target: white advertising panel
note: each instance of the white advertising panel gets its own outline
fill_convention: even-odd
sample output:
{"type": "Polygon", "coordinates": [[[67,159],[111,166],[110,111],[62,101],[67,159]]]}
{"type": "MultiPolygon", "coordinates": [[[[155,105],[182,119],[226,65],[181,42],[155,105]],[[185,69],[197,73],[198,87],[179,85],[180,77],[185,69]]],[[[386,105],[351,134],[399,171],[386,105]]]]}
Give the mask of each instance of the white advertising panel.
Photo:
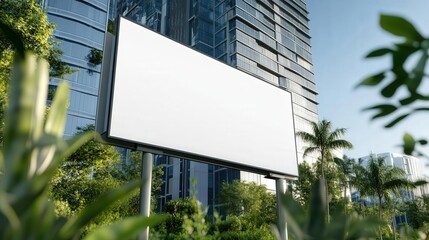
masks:
{"type": "Polygon", "coordinates": [[[108,129],[108,137],[145,146],[200,161],[251,170],[255,172],[280,174],[290,176],[298,176],[295,138],[291,98],[290,93],[164,37],[128,20],[121,18],[117,37],[115,62],[108,129]]]}

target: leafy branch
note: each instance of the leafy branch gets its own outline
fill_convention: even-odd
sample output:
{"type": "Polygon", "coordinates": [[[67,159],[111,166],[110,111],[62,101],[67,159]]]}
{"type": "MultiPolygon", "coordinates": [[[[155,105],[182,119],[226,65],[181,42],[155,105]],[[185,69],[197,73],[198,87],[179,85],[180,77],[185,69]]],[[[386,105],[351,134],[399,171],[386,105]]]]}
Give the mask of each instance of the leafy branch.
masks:
{"type": "MultiPolygon", "coordinates": [[[[399,37],[403,40],[390,46],[377,49],[367,54],[366,58],[379,58],[389,56],[391,60],[391,66],[387,69],[372,75],[362,80],[356,87],[380,87],[380,95],[389,101],[371,106],[364,109],[366,111],[375,111],[371,120],[392,117],[385,125],[384,128],[392,128],[410,116],[418,112],[425,112],[429,111],[429,107],[421,106],[429,100],[429,93],[423,91],[421,83],[429,77],[425,72],[429,56],[429,38],[425,37],[414,27],[412,23],[401,17],[388,15],[381,15],[379,23],[382,29],[391,34],[399,37]],[[399,93],[400,88],[404,90],[399,93]],[[405,95],[401,94],[405,91],[405,95]]],[[[424,145],[428,142],[424,140],[413,141],[411,135],[406,134],[403,145],[404,153],[411,155],[414,152],[417,145],[424,145]]],[[[415,153],[422,155],[421,151],[415,153]]]]}

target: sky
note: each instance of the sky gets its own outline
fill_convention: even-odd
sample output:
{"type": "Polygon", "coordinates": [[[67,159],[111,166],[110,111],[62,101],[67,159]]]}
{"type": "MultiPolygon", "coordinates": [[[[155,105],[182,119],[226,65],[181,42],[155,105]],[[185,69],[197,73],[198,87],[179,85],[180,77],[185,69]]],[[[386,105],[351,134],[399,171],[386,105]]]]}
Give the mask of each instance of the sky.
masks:
{"type": "MultiPolygon", "coordinates": [[[[310,29],[312,37],[312,46],[313,62],[317,87],[319,94],[319,119],[330,120],[335,128],[347,128],[347,134],[343,137],[353,143],[355,149],[343,152],[350,157],[357,158],[373,153],[392,152],[402,152],[401,148],[397,147],[402,141],[402,137],[405,132],[409,132],[416,138],[429,138],[428,123],[429,113],[415,115],[398,124],[392,129],[385,129],[386,119],[371,121],[371,112],[362,112],[363,108],[384,102],[376,88],[354,88],[361,80],[390,66],[388,59],[372,60],[364,59],[365,55],[375,49],[392,44],[402,40],[383,31],[378,24],[380,13],[403,16],[413,23],[424,36],[429,36],[429,0],[307,0],[308,9],[310,13],[310,29]]],[[[429,153],[429,146],[424,153],[429,153]]]]}

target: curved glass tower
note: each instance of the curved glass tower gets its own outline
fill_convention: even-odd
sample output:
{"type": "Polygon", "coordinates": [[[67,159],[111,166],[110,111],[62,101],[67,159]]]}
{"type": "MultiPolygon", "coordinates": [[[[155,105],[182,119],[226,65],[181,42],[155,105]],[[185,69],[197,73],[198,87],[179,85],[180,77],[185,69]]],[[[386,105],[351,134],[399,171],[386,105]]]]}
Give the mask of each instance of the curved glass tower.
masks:
{"type": "Polygon", "coordinates": [[[49,20],[57,26],[54,34],[59,43],[59,48],[64,52],[61,60],[70,65],[76,71],[72,74],[67,76],[63,79],[51,78],[49,89],[53,91],[61,80],[68,80],[71,88],[70,99],[70,104],[68,111],[65,133],[65,137],[70,137],[76,132],[77,128],[95,123],[98,89],[100,78],[100,64],[94,60],[90,53],[93,52],[102,51],[104,42],[104,35],[106,27],[108,6],[108,0],[87,0],[83,1],[75,0],[45,0],[43,4],[48,14],[49,20]]]}

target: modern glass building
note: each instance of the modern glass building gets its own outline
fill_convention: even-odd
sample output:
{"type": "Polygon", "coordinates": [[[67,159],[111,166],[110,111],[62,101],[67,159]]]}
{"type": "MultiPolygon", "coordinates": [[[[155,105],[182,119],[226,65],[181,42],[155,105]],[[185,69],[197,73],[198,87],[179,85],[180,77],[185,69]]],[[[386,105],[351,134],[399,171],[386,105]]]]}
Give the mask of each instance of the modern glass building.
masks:
{"type": "MultiPolygon", "coordinates": [[[[65,133],[65,137],[70,137],[76,132],[77,128],[95,123],[98,89],[99,85],[101,65],[97,62],[92,61],[91,52],[101,52],[103,48],[105,31],[107,22],[108,0],[87,0],[83,1],[77,0],[44,0],[42,4],[47,11],[49,20],[57,26],[54,34],[59,43],[59,47],[64,53],[61,59],[76,71],[64,79],[52,78],[49,87],[52,92],[61,81],[65,80],[69,81],[71,90],[70,97],[70,103],[67,114],[67,119],[65,133]]],[[[48,98],[53,97],[49,94],[48,98]]]]}
{"type": "MultiPolygon", "coordinates": [[[[112,19],[119,14],[124,16],[201,52],[248,73],[262,80],[292,92],[295,127],[297,131],[311,131],[310,121],[318,121],[317,106],[317,94],[312,65],[310,37],[308,22],[308,13],[305,0],[117,0],[113,0],[110,7],[117,12],[111,12],[112,19]]],[[[220,206],[216,199],[222,182],[230,182],[236,179],[251,181],[263,184],[270,184],[269,188],[274,189],[274,183],[267,181],[260,175],[164,156],[155,156],[155,164],[165,166],[164,186],[158,206],[162,208],[166,201],[189,195],[190,181],[194,178],[197,182],[196,190],[198,199],[205,205],[210,206],[209,212],[220,206]]],[[[297,138],[298,158],[302,162],[302,154],[305,147],[301,141],[297,138]]]]}

